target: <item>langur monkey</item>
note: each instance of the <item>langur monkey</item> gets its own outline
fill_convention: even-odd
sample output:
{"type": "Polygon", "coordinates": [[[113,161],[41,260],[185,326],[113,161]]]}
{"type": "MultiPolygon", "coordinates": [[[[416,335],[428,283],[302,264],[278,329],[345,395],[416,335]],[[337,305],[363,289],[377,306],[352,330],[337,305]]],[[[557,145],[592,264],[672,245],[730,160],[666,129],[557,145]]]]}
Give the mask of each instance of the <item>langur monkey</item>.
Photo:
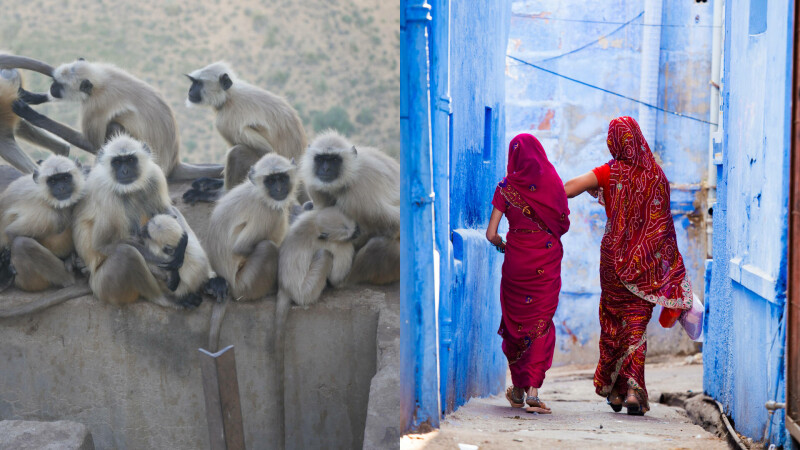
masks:
{"type": "Polygon", "coordinates": [[[175,303],[189,307],[199,305],[202,301],[201,293],[209,291],[209,283],[215,277],[205,252],[193,231],[185,222],[181,223],[178,217],[166,214],[159,214],[151,218],[143,228],[141,234],[142,242],[145,251],[157,261],[170,261],[174,259],[180,262],[173,265],[179,267],[165,270],[163,264],[150,263],[151,272],[158,278],[164,292],[174,299],[175,303]]]}
{"type": "MultiPolygon", "coordinates": [[[[61,65],[52,71],[53,82],[50,88],[51,98],[81,102],[82,134],[37,113],[25,103],[16,104],[15,113],[28,121],[53,133],[79,148],[95,153],[111,138],[122,132],[148,145],[154,153],[153,158],[165,174],[172,179],[185,180],[201,177],[220,177],[223,167],[216,165],[199,166],[182,163],[179,158],[180,150],[177,126],[172,110],[154,88],[128,73],[112,65],[88,62],[81,59],[74,62],[61,65]]],[[[4,55],[0,55],[1,64],[4,55]]]]}
{"type": "Polygon", "coordinates": [[[349,279],[351,283],[367,282],[377,284],[390,283],[399,280],[399,232],[400,228],[399,165],[395,160],[374,148],[362,147],[358,149],[345,138],[333,130],[329,130],[316,137],[305,153],[300,166],[300,174],[315,209],[334,205],[346,215],[358,223],[361,229],[361,237],[354,242],[357,251],[349,279]]]}
{"type": "Polygon", "coordinates": [[[281,293],[299,305],[308,306],[317,301],[327,281],[334,287],[341,286],[349,273],[353,259],[354,250],[352,241],[360,235],[359,226],[334,206],[318,210],[314,210],[304,214],[293,224],[280,249],[279,268],[279,284],[281,293]]]}
{"type": "Polygon", "coordinates": [[[38,104],[47,101],[47,96],[43,94],[36,94],[28,92],[23,89],[21,74],[14,68],[0,68],[0,156],[18,170],[26,174],[33,173],[37,168],[36,162],[20,148],[14,137],[21,138],[51,151],[57,155],[68,156],[70,148],[68,144],[44,131],[19,118],[14,112],[14,105],[20,101],[32,104],[38,104]]]}
{"type": "Polygon", "coordinates": [[[24,291],[40,291],[53,287],[70,286],[76,282],[72,271],[73,257],[72,220],[73,208],[83,195],[84,178],[79,166],[67,157],[53,155],[47,158],[33,174],[16,179],[0,195],[0,292],[11,284],[24,291]]]}
{"type": "MultiPolygon", "coordinates": [[[[212,106],[216,112],[216,128],[222,136],[232,147],[228,150],[224,172],[224,188],[227,192],[247,179],[250,167],[266,153],[276,153],[290,160],[301,157],[308,143],[302,123],[297,113],[284,98],[242,81],[224,62],[216,62],[186,75],[191,82],[186,105],[198,104],[212,106]]],[[[184,195],[186,202],[203,201],[213,201],[219,194],[213,191],[220,184],[200,182],[184,195]]]]}
{"type": "Polygon", "coordinates": [[[279,270],[279,284],[272,344],[276,362],[277,377],[280,396],[276,405],[282,418],[284,410],[283,389],[285,326],[292,300],[303,307],[317,302],[327,282],[336,287],[343,283],[350,269],[354,250],[352,241],[360,235],[359,226],[335,207],[323,208],[302,214],[293,225],[280,247],[279,270]]]}
{"type": "Polygon", "coordinates": [[[279,248],[288,228],[288,210],[294,204],[295,168],[294,163],[275,153],[269,153],[261,158],[251,169],[248,180],[228,192],[218,201],[209,221],[208,235],[214,237],[206,244],[213,270],[228,282],[232,297],[237,300],[253,300],[274,293],[277,287],[277,280],[279,248]]]}
{"type": "MultiPolygon", "coordinates": [[[[134,302],[141,297],[162,306],[179,306],[166,295],[158,281],[152,273],[144,256],[135,246],[130,244],[131,237],[141,234],[141,228],[154,216],[167,213],[181,214],[171,205],[165,175],[151,158],[150,150],[147,145],[122,133],[108,141],[99,153],[87,180],[85,197],[77,206],[74,214],[73,237],[78,255],[84,262],[89,272],[89,284],[95,296],[101,300],[118,306],[134,302]]],[[[182,261],[174,259],[163,263],[163,268],[170,270],[177,269],[182,261]]]]}

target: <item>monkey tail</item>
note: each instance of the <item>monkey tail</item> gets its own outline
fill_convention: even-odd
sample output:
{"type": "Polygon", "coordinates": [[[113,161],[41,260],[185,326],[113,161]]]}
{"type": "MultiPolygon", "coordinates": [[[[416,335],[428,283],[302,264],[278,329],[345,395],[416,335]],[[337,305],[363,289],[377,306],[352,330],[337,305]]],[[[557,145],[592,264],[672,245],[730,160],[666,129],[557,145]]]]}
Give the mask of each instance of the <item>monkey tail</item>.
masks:
{"type": "Polygon", "coordinates": [[[15,68],[31,70],[35,71],[47,76],[51,77],[53,76],[54,68],[48,64],[28,57],[0,53],[0,68],[15,68]]]}
{"type": "Polygon", "coordinates": [[[211,164],[207,164],[197,165],[178,162],[173,168],[168,177],[170,181],[185,181],[192,180],[203,177],[218,178],[222,178],[223,169],[223,165],[211,164]]]}
{"type": "Polygon", "coordinates": [[[286,428],[285,427],[285,388],[284,384],[285,372],[285,327],[291,305],[291,299],[285,291],[280,289],[277,295],[276,309],[275,310],[274,336],[272,340],[273,344],[272,352],[275,357],[276,379],[278,391],[279,392],[277,405],[279,420],[279,425],[282,432],[281,436],[282,440],[278,448],[284,448],[286,428]]]}
{"type": "Polygon", "coordinates": [[[0,318],[12,318],[35,313],[64,302],[68,300],[92,294],[90,287],[86,285],[76,285],[61,289],[53,293],[29,302],[23,305],[8,307],[0,307],[0,318]]]}

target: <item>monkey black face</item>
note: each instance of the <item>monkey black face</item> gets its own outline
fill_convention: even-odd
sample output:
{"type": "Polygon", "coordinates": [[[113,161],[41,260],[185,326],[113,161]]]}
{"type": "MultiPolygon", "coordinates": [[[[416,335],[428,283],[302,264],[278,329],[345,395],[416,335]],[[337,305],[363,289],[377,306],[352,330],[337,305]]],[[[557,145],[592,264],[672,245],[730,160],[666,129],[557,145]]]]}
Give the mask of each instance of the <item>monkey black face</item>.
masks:
{"type": "Polygon", "coordinates": [[[74,185],[72,175],[69,173],[61,173],[52,175],[47,178],[46,183],[51,194],[54,198],[60,201],[67,200],[72,196],[74,189],[74,185]]]}
{"type": "Polygon", "coordinates": [[[135,182],[139,177],[139,167],[137,155],[130,154],[128,155],[122,155],[113,157],[110,164],[112,172],[118,183],[125,185],[135,182]]]}
{"type": "Polygon", "coordinates": [[[56,81],[54,81],[51,85],[50,89],[50,93],[52,97],[61,99],[62,97],[63,99],[63,92],[64,88],[62,84],[56,81]]]}
{"type": "Polygon", "coordinates": [[[314,171],[317,178],[324,182],[333,182],[339,177],[341,169],[342,161],[341,156],[333,154],[319,154],[314,157],[314,171]]]}
{"type": "MultiPolygon", "coordinates": [[[[57,81],[53,81],[50,88],[50,93],[52,97],[60,99],[64,97],[65,88],[63,84],[57,81]]],[[[81,81],[79,88],[80,92],[81,92],[87,95],[91,95],[93,87],[93,83],[87,79],[81,81]]]]}
{"type": "Polygon", "coordinates": [[[188,98],[190,102],[195,103],[199,103],[202,101],[202,97],[203,81],[191,77],[187,75],[187,77],[193,82],[189,90],[188,98]]]}
{"type": "Polygon", "coordinates": [[[281,201],[287,198],[288,195],[291,190],[290,178],[287,173],[276,173],[264,177],[263,183],[268,192],[269,196],[276,201],[281,201]]]}

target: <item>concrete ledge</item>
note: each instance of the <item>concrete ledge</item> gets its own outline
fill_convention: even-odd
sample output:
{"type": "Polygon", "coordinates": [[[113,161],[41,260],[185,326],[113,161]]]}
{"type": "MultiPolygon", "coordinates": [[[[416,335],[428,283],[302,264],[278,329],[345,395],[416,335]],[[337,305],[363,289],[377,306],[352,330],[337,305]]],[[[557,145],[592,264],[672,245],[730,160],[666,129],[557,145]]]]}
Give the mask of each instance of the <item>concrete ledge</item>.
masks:
{"type": "Polygon", "coordinates": [[[79,423],[66,421],[46,422],[22,421],[9,420],[0,422],[0,449],[27,450],[94,450],[93,439],[86,426],[79,423]]]}
{"type": "MultiPolygon", "coordinates": [[[[204,403],[197,348],[206,346],[211,307],[207,302],[194,311],[176,311],[141,302],[122,309],[101,303],[92,297],[78,298],[25,318],[0,320],[0,359],[4,369],[0,382],[0,419],[49,420],[71,420],[87,425],[98,448],[160,448],[183,449],[209,448],[204,403]]],[[[359,287],[326,291],[319,304],[309,308],[293,307],[287,325],[285,383],[287,448],[361,448],[369,409],[379,434],[391,433],[391,403],[399,401],[391,386],[400,384],[385,373],[398,373],[396,359],[391,356],[399,344],[399,286],[385,288],[359,287]],[[370,383],[379,367],[383,374],[373,382],[384,400],[370,401],[370,383]]],[[[274,406],[277,396],[274,359],[266,351],[267,339],[273,328],[274,297],[262,301],[230,304],[221,330],[220,345],[235,345],[246,443],[249,449],[267,448],[279,438],[278,419],[274,406]]],[[[4,292],[2,303],[27,301],[35,296],[12,290],[4,292]]]]}

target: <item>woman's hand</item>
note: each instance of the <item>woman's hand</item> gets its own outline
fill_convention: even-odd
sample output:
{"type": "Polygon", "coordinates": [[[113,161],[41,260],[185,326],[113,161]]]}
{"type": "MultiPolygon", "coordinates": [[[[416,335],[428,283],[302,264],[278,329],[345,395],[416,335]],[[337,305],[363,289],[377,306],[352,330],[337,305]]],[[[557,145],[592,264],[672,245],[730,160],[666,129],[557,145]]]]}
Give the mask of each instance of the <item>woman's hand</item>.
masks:
{"type": "Polygon", "coordinates": [[[489,230],[487,230],[486,236],[488,241],[494,245],[496,246],[500,246],[503,241],[500,235],[495,232],[490,234],[489,230]]]}

